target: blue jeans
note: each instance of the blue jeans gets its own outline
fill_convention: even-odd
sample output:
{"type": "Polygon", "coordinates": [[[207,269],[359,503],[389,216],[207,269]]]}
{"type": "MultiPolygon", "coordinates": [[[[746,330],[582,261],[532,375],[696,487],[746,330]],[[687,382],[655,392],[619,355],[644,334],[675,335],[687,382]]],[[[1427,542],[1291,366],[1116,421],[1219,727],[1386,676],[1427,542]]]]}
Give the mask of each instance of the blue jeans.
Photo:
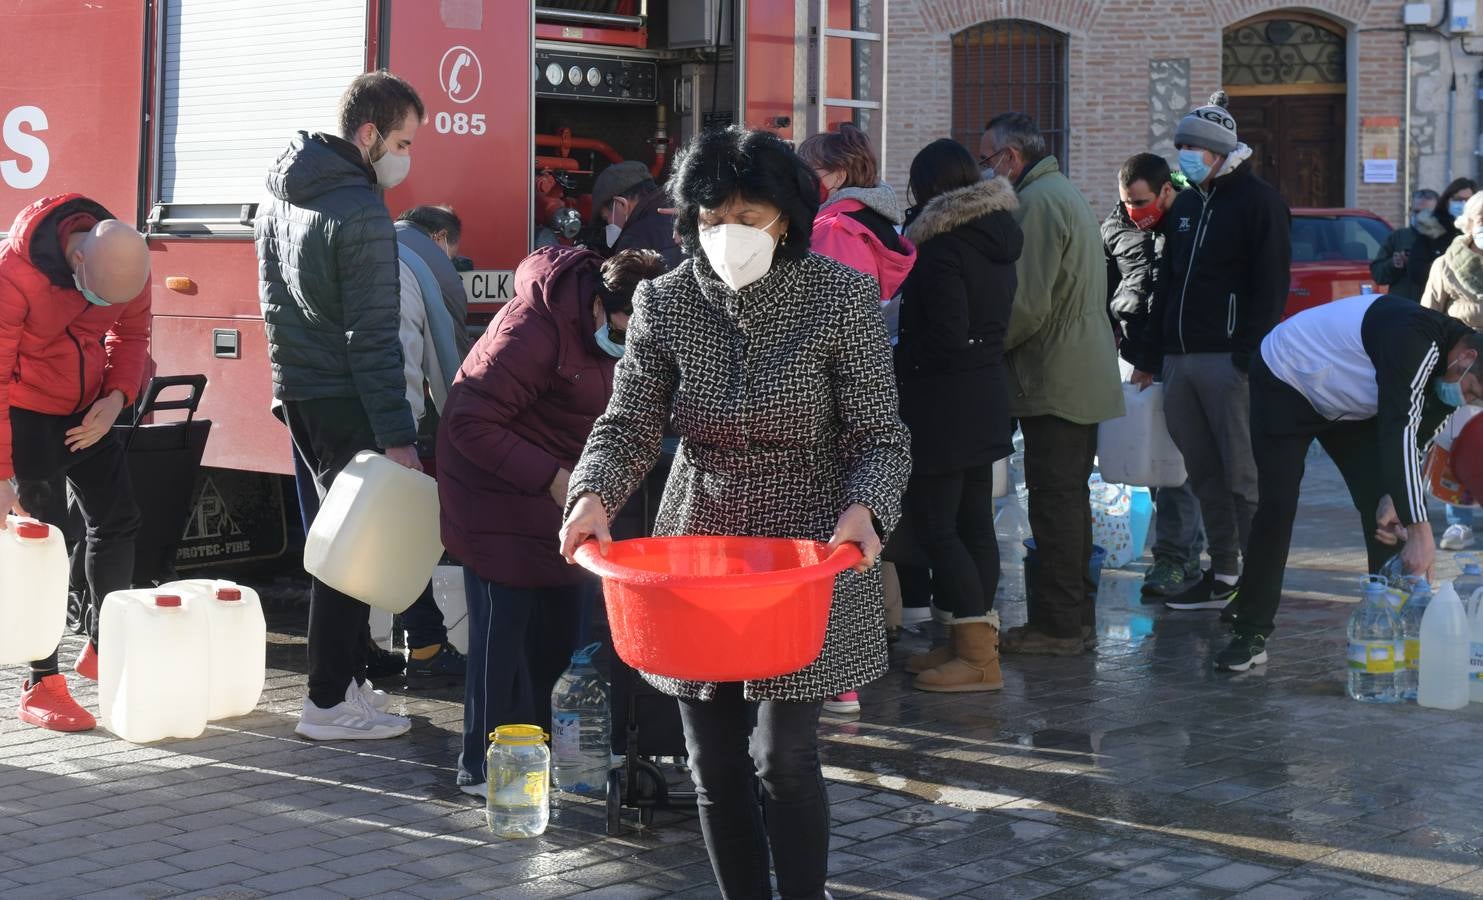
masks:
{"type": "Polygon", "coordinates": [[[776,870],[778,893],[789,900],[819,900],[825,896],[830,834],[829,802],[819,760],[817,733],[822,702],[745,701],[740,683],[718,685],[713,700],[679,700],[691,770],[695,781],[702,833],[723,900],[772,900],[768,856],[776,870]],[[766,817],[754,786],[754,775],[763,788],[766,817]]]}
{"type": "MultiPolygon", "coordinates": [[[[412,606],[400,614],[402,626],[406,631],[406,643],[409,650],[442,644],[447,641],[447,632],[441,610],[437,607],[430,582],[412,606]]],[[[319,499],[312,473],[295,445],[293,451],[297,498],[305,535],[309,532],[319,508],[319,499]]]]}
{"type": "Polygon", "coordinates": [[[1448,505],[1446,508],[1446,520],[1449,525],[1461,525],[1471,528],[1473,525],[1475,511],[1473,507],[1461,507],[1448,505]]]}
{"type": "Polygon", "coordinates": [[[525,589],[509,587],[483,580],[468,567],[464,567],[468,607],[469,649],[465,688],[463,742],[459,759],[457,780],[458,784],[480,784],[486,782],[485,761],[489,734],[502,724],[531,724],[550,731],[551,692],[579,645],[583,604],[593,591],[589,585],[525,589]]]}

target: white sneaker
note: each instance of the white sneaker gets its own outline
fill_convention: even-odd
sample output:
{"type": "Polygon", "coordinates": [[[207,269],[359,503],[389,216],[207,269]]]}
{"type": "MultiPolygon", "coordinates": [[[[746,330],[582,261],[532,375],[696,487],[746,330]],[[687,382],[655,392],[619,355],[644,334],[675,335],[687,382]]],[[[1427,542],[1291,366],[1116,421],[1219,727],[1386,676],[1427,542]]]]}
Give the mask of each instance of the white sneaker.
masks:
{"type": "Polygon", "coordinates": [[[1439,548],[1443,550],[1454,551],[1466,549],[1472,546],[1474,542],[1473,530],[1469,525],[1455,524],[1447,527],[1439,542],[1439,548]]]}
{"type": "Polygon", "coordinates": [[[344,702],[323,710],[306,697],[301,717],[295,728],[297,734],[311,740],[365,740],[384,739],[399,736],[409,731],[411,722],[408,718],[390,715],[373,709],[353,680],[347,688],[344,702]]]}
{"type": "Polygon", "coordinates": [[[375,688],[371,681],[368,679],[360,684],[360,692],[372,709],[378,712],[384,712],[389,709],[393,698],[386,692],[375,688]]]}
{"type": "Polygon", "coordinates": [[[460,791],[471,796],[482,798],[487,798],[488,789],[486,783],[459,785],[460,791]]]}

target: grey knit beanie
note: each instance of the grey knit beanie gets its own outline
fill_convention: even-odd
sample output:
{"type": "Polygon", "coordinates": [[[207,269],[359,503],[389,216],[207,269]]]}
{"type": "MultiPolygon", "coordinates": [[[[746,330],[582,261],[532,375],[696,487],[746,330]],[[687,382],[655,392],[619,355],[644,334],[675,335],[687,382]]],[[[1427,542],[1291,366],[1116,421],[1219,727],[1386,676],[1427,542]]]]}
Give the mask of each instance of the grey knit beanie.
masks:
{"type": "Polygon", "coordinates": [[[1222,90],[1211,95],[1209,105],[1196,108],[1179,121],[1173,142],[1177,145],[1187,145],[1206,149],[1221,155],[1228,155],[1236,150],[1238,143],[1235,121],[1226,108],[1230,99],[1222,90]]]}

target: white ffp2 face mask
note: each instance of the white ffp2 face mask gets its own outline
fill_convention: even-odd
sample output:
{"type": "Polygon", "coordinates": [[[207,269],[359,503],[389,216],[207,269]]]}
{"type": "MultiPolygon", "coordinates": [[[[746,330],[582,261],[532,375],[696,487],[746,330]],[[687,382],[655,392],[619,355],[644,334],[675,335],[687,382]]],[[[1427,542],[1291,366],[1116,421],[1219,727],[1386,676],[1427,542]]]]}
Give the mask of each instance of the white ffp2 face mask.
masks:
{"type": "Polygon", "coordinates": [[[604,233],[607,246],[610,248],[614,247],[623,230],[622,226],[610,223],[605,226],[604,233]]]}
{"type": "Polygon", "coordinates": [[[781,218],[780,212],[768,225],[761,228],[739,224],[725,224],[699,229],[699,242],[712,268],[720,279],[733,290],[739,290],[765,276],[770,269],[777,241],[767,230],[781,218]]]}

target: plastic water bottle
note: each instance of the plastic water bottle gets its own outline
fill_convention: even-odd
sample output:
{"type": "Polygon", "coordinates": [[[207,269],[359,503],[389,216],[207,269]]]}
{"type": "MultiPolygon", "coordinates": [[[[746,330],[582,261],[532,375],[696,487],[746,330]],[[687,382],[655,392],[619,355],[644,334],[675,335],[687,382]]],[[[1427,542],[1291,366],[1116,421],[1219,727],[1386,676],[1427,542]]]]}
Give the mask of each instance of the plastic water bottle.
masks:
{"type": "Polygon", "coordinates": [[[1469,626],[1470,624],[1469,690],[1470,702],[1483,702],[1483,592],[1483,587],[1470,598],[1469,626]]]}
{"type": "Polygon", "coordinates": [[[1400,699],[1397,687],[1397,645],[1400,632],[1398,620],[1392,608],[1385,581],[1376,575],[1367,580],[1360,604],[1351,617],[1347,627],[1348,649],[1348,672],[1347,693],[1352,700],[1373,703],[1395,703],[1400,699]]]}
{"type": "Polygon", "coordinates": [[[611,752],[609,687],[592,664],[593,657],[601,645],[594,643],[573,654],[569,667],[557,682],[552,694],[552,726],[553,768],[556,786],[563,792],[588,793],[605,790],[611,763],[611,752]]]}
{"type": "Polygon", "coordinates": [[[1458,553],[1453,557],[1460,566],[1460,574],[1454,581],[1454,587],[1464,606],[1464,610],[1470,618],[1474,609],[1475,595],[1479,589],[1483,587],[1483,564],[1476,555],[1458,553]]]}
{"type": "Polygon", "coordinates": [[[549,823],[550,807],[549,774],[551,755],[545,744],[546,735],[540,727],[531,725],[501,725],[489,736],[491,743],[486,757],[487,781],[486,817],[491,831],[504,837],[515,838],[535,837],[543,834],[549,823]]]}
{"type": "Polygon", "coordinates": [[[1469,696],[1468,686],[1470,629],[1463,607],[1452,582],[1444,582],[1423,616],[1420,629],[1421,657],[1418,675],[1417,705],[1430,708],[1457,709],[1467,705],[1469,696]]]}
{"type": "Polygon", "coordinates": [[[1403,658],[1405,667],[1398,678],[1402,700],[1415,701],[1417,694],[1419,665],[1423,650],[1421,643],[1421,622],[1432,599],[1432,592],[1427,582],[1421,578],[1416,578],[1408,597],[1400,610],[1400,624],[1404,642],[1403,658]]]}

